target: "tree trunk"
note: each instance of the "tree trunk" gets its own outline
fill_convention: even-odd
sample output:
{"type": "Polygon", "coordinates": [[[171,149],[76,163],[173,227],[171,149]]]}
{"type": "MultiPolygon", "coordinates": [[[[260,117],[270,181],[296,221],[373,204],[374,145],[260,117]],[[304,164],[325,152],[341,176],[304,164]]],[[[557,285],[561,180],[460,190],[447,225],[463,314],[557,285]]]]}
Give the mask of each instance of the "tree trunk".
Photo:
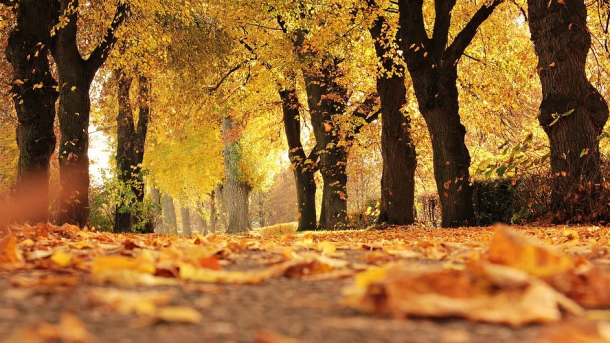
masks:
{"type": "Polygon", "coordinates": [[[336,228],[338,224],[345,224],[347,213],[347,177],[346,170],[348,154],[345,145],[341,143],[340,130],[333,121],[333,115],[344,114],[347,96],[347,91],[343,85],[337,83],[337,79],[344,76],[336,60],[326,61],[322,68],[310,68],[304,71],[308,104],[310,110],[312,125],[317,144],[316,148],[320,157],[319,167],[324,183],[322,201],[322,208],[319,223],[319,229],[330,230],[336,228]]]}
{"type": "Polygon", "coordinates": [[[16,190],[15,196],[28,198],[29,209],[26,216],[18,220],[36,222],[48,220],[49,196],[49,164],[56,142],[53,126],[55,117],[55,104],[58,94],[55,88],[57,84],[51,74],[48,56],[48,49],[50,38],[47,28],[52,20],[46,3],[35,0],[21,0],[15,8],[17,24],[10,34],[6,50],[6,58],[13,68],[11,91],[18,120],[17,133],[17,143],[19,147],[19,157],[16,190]]]}
{"type": "Polygon", "coordinates": [[[162,206],[163,210],[163,234],[170,234],[177,235],[177,221],[175,211],[174,203],[172,197],[166,194],[163,194],[162,206]]]}
{"type": "Polygon", "coordinates": [[[190,208],[181,206],[181,215],[182,227],[183,229],[182,234],[185,236],[191,236],[192,234],[191,230],[190,213],[189,209],[190,208]]]}
{"type": "Polygon", "coordinates": [[[210,195],[210,230],[212,233],[216,233],[217,229],[217,207],[216,194],[217,194],[214,190],[210,195]]]}
{"type": "Polygon", "coordinates": [[[162,209],[161,198],[159,190],[153,187],[151,190],[151,195],[152,201],[155,207],[153,217],[151,221],[150,225],[152,229],[152,232],[156,232],[158,233],[163,231],[162,220],[162,214],[160,210],[162,209]]]}
{"type": "Polygon", "coordinates": [[[224,161],[226,181],[223,191],[228,214],[228,222],[227,233],[239,233],[246,232],[250,229],[249,220],[249,195],[251,187],[240,179],[241,172],[239,169],[239,161],[241,157],[241,151],[238,140],[236,140],[231,136],[237,136],[231,131],[235,130],[233,119],[229,117],[223,118],[224,152],[224,161]]]}
{"type": "Polygon", "coordinates": [[[83,59],[79,51],[77,39],[79,8],[78,0],[63,0],[50,3],[49,11],[58,18],[64,15],[67,19],[67,23],[56,30],[51,49],[58,70],[60,90],[60,96],[58,113],[61,135],[59,160],[60,170],[60,181],[62,188],[60,199],[60,222],[73,223],[82,226],[87,224],[89,212],[89,180],[88,133],[90,109],[90,101],[89,90],[94,77],[97,71],[104,63],[113,45],[117,39],[114,33],[123,22],[127,13],[127,4],[121,2],[117,7],[114,18],[101,43],[95,47],[87,59],[83,59]]]}
{"type": "Polygon", "coordinates": [[[410,135],[410,118],[402,112],[402,108],[406,102],[405,70],[401,65],[394,63],[393,49],[397,44],[398,38],[386,37],[386,32],[384,32],[385,18],[379,16],[370,29],[370,33],[375,42],[375,48],[378,59],[382,61],[382,67],[377,78],[377,92],[380,97],[382,116],[382,142],[383,172],[381,182],[381,196],[380,211],[378,222],[399,225],[406,225],[414,223],[414,194],[416,162],[416,151],[410,135]],[[388,72],[393,74],[389,77],[383,76],[388,72]]]}
{"type": "Polygon", "coordinates": [[[415,92],[418,99],[420,110],[426,122],[432,141],[434,174],[440,200],[443,227],[451,227],[470,226],[475,224],[474,209],[472,199],[472,186],[470,182],[469,166],[471,161],[468,149],[465,144],[466,129],[461,123],[459,115],[458,92],[456,84],[457,78],[457,66],[447,66],[440,69],[438,74],[422,75],[412,72],[412,76],[415,92]],[[437,93],[431,94],[430,89],[437,89],[437,93]]]}
{"type": "Polygon", "coordinates": [[[315,147],[308,157],[304,151],[301,141],[300,132],[300,106],[295,89],[287,89],[279,92],[282,102],[284,126],[289,148],[289,155],[296,183],[298,211],[298,231],[310,231],[316,229],[316,209],[315,202],[316,186],[314,178],[314,174],[317,169],[317,161],[318,157],[315,147]]]}
{"type": "Polygon", "coordinates": [[[558,219],[574,221],[595,219],[600,206],[599,201],[600,184],[602,180],[600,169],[600,154],[598,137],[601,133],[608,119],[608,106],[602,96],[588,80],[585,70],[587,55],[591,46],[591,36],[587,27],[587,8],[583,0],[567,0],[560,2],[547,2],[540,0],[528,0],[529,24],[532,38],[539,61],[537,70],[541,82],[543,99],[540,108],[539,122],[548,136],[550,143],[550,160],[554,186],[552,191],[551,206],[558,219]]]}
{"type": "Polygon", "coordinates": [[[228,226],[228,218],[227,211],[226,198],[224,190],[224,185],[219,184],[214,191],[216,208],[218,210],[218,214],[216,224],[216,230],[222,229],[226,230],[228,226]]]}
{"type": "Polygon", "coordinates": [[[89,185],[89,159],[88,155],[89,139],[88,135],[90,104],[89,92],[90,80],[85,78],[86,73],[75,64],[71,73],[60,73],[60,84],[67,84],[60,88],[60,96],[58,113],[61,134],[59,159],[60,173],[60,181],[62,188],[60,199],[60,223],[72,223],[83,226],[88,222],[89,201],[88,197],[89,185]]]}
{"type": "MultiPolygon", "coordinates": [[[[118,178],[119,182],[126,185],[132,185],[132,167],[135,163],[134,158],[134,154],[133,137],[135,133],[134,122],[130,98],[130,91],[132,82],[132,78],[126,75],[122,69],[115,72],[118,83],[118,104],[117,127],[117,148],[116,159],[118,178]]],[[[132,204],[127,195],[123,195],[119,200],[115,214],[115,232],[132,232],[132,204]]]]}
{"type": "Polygon", "coordinates": [[[207,223],[203,218],[200,212],[196,210],[195,215],[195,224],[198,230],[198,233],[203,235],[207,235],[207,223]]]}
{"type": "Polygon", "coordinates": [[[130,186],[131,191],[135,197],[135,203],[129,195],[125,195],[120,206],[121,210],[116,212],[115,230],[119,232],[132,232],[132,225],[141,221],[137,213],[133,214],[131,210],[136,203],[142,204],[144,199],[144,186],[143,177],[141,172],[150,111],[149,79],[143,76],[138,77],[139,89],[139,95],[138,100],[139,116],[136,128],[130,98],[130,92],[132,80],[123,70],[119,70],[115,72],[118,82],[118,88],[119,110],[117,118],[117,155],[116,155],[118,178],[121,183],[130,186]]]}
{"type": "Polygon", "coordinates": [[[504,0],[494,0],[482,4],[458,34],[453,36],[453,40],[449,45],[449,33],[451,25],[452,11],[456,1],[434,1],[435,17],[431,39],[426,27],[423,12],[424,1],[420,0],[399,0],[400,48],[409,71],[420,110],[426,122],[432,141],[434,173],[442,209],[442,227],[470,226],[475,224],[474,209],[472,199],[472,186],[469,179],[470,156],[464,141],[466,130],[460,122],[457,83],[457,66],[460,59],[476,34],[479,27],[504,0]]]}

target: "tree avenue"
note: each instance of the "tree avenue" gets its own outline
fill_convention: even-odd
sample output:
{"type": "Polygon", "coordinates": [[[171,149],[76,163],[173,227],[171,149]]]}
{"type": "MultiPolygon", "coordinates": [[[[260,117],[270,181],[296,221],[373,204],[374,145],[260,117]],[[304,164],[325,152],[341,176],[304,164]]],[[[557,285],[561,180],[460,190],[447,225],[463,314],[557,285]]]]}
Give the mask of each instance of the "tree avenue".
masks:
{"type": "Polygon", "coordinates": [[[211,232],[242,233],[281,223],[297,231],[356,229],[423,223],[451,227],[547,219],[559,222],[597,222],[607,220],[610,185],[607,180],[609,146],[607,129],[610,70],[608,4],[590,5],[581,0],[521,1],[488,0],[481,3],[453,0],[331,0],[327,1],[177,0],[68,0],[54,1],[0,0],[0,28],[4,35],[0,77],[6,85],[1,121],[0,158],[6,161],[0,168],[0,194],[16,204],[0,216],[0,227],[14,221],[69,223],[119,232],[191,234],[211,232]]]}

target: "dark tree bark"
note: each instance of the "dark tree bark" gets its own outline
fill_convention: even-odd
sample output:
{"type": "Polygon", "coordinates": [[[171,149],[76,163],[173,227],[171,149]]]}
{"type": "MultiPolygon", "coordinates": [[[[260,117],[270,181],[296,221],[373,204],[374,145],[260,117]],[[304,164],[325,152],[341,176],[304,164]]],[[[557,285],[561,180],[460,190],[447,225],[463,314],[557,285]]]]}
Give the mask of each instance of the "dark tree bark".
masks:
{"type": "Polygon", "coordinates": [[[117,118],[117,153],[116,157],[119,181],[130,186],[135,198],[135,203],[127,198],[126,203],[119,204],[120,211],[116,210],[115,231],[120,232],[132,232],[132,224],[142,219],[134,216],[130,209],[136,203],[142,204],[144,197],[144,186],[142,174],[142,166],[145,144],[150,112],[150,87],[148,77],[139,76],[139,97],[138,101],[139,115],[137,126],[134,119],[130,97],[132,78],[126,75],[124,71],[120,70],[116,72],[118,82],[119,112],[117,118]]]}
{"type": "Polygon", "coordinates": [[[163,222],[163,234],[170,234],[177,235],[177,222],[174,203],[173,198],[166,194],[163,194],[162,200],[163,222]]]}
{"type": "MultiPolygon", "coordinates": [[[[13,7],[18,22],[9,35],[6,51],[7,60],[13,66],[12,85],[11,91],[18,120],[17,133],[17,142],[19,149],[19,157],[16,190],[15,197],[29,197],[29,209],[21,220],[35,222],[48,220],[49,196],[49,161],[57,143],[53,128],[55,116],[55,103],[58,97],[57,83],[51,74],[48,56],[50,41],[48,27],[52,19],[49,14],[48,5],[45,1],[33,0],[23,0],[18,2],[19,6],[13,7]]],[[[15,5],[13,1],[3,1],[4,5],[15,5]]]]}
{"type": "Polygon", "coordinates": [[[115,32],[124,20],[127,14],[127,5],[123,3],[118,3],[115,16],[102,41],[86,60],[80,54],[77,43],[78,17],[78,11],[72,10],[78,7],[78,0],[62,0],[53,3],[56,20],[65,15],[69,20],[64,26],[57,29],[51,45],[51,50],[58,69],[60,89],[60,96],[58,113],[61,134],[59,164],[60,168],[60,180],[62,188],[60,199],[60,222],[73,223],[83,226],[87,224],[89,208],[88,192],[89,188],[89,164],[88,149],[89,141],[88,132],[90,108],[89,90],[94,77],[97,71],[103,64],[116,40],[115,32]]]}
{"type": "Polygon", "coordinates": [[[239,233],[246,232],[250,229],[249,218],[249,195],[251,190],[251,186],[240,179],[239,161],[241,157],[241,151],[238,140],[235,137],[233,130],[235,130],[233,119],[229,117],[224,117],[222,127],[224,139],[224,161],[226,181],[223,191],[227,209],[228,217],[228,222],[227,233],[239,233]]]}
{"type": "Polygon", "coordinates": [[[319,229],[330,230],[334,228],[340,223],[345,223],[347,214],[347,176],[346,172],[348,152],[345,144],[341,144],[341,134],[336,124],[333,120],[333,116],[343,114],[346,108],[347,98],[347,89],[336,80],[343,75],[338,65],[339,61],[332,59],[325,62],[323,66],[319,68],[312,66],[304,70],[307,98],[316,144],[316,149],[319,155],[319,169],[323,179],[323,190],[321,211],[319,223],[319,229]]]}
{"type": "Polygon", "coordinates": [[[584,220],[595,219],[601,180],[599,143],[598,138],[608,119],[608,106],[602,96],[588,80],[585,70],[587,55],[591,45],[591,36],[587,27],[587,9],[583,0],[567,0],[560,2],[548,2],[541,0],[528,0],[528,13],[531,35],[539,61],[537,70],[541,82],[543,99],[540,108],[539,122],[550,139],[550,159],[554,186],[552,192],[552,209],[560,220],[584,220]]]}
{"type": "Polygon", "coordinates": [[[411,77],[419,108],[426,122],[432,141],[434,173],[441,204],[443,227],[474,226],[475,221],[469,170],[471,160],[468,149],[465,144],[466,131],[460,120],[457,84],[457,64],[475,35],[479,27],[503,0],[494,0],[489,4],[483,4],[449,46],[448,44],[451,13],[456,0],[435,0],[436,19],[434,23],[432,39],[428,37],[424,23],[423,10],[423,0],[398,0],[402,36],[400,42],[406,64],[411,77]]]}
{"type": "Polygon", "coordinates": [[[217,209],[216,192],[212,191],[210,195],[210,230],[212,233],[216,233],[217,227],[217,218],[218,214],[217,213],[217,209]]]}
{"type": "Polygon", "coordinates": [[[188,207],[185,207],[181,206],[181,217],[183,232],[182,230],[183,235],[187,236],[191,236],[192,234],[191,230],[190,211],[188,207]]]}
{"type": "MultiPolygon", "coordinates": [[[[375,51],[383,66],[377,79],[377,92],[380,98],[382,117],[382,144],[383,172],[381,182],[381,195],[380,212],[378,222],[399,225],[406,225],[414,223],[414,198],[415,172],[417,164],[415,147],[410,134],[411,124],[409,115],[403,114],[402,108],[406,102],[405,70],[403,66],[394,62],[397,57],[393,52],[399,41],[399,37],[387,37],[384,27],[387,23],[384,17],[380,16],[375,21],[369,30],[371,35],[375,42],[375,51]],[[383,75],[388,72],[393,73],[388,77],[383,75]]],[[[374,0],[369,0],[369,5],[375,6],[374,0]]]]}
{"type": "Polygon", "coordinates": [[[279,93],[282,103],[284,127],[289,149],[289,155],[296,183],[298,210],[298,231],[307,231],[316,230],[316,207],[315,203],[316,187],[314,178],[314,174],[317,170],[317,163],[318,157],[315,147],[307,156],[304,150],[301,141],[301,136],[300,105],[295,89],[283,89],[279,93]]]}
{"type": "Polygon", "coordinates": [[[214,192],[214,199],[216,206],[217,212],[218,214],[216,224],[216,230],[222,229],[226,230],[228,226],[228,217],[225,190],[224,192],[225,186],[222,184],[218,184],[214,192]]]}

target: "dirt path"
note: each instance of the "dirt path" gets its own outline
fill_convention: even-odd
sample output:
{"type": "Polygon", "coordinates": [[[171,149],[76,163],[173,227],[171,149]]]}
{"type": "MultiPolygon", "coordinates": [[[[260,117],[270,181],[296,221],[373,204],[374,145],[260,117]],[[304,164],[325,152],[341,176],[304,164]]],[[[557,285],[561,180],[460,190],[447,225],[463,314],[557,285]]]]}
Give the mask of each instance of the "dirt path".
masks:
{"type": "MultiPolygon", "coordinates": [[[[493,233],[489,228],[445,231],[425,229],[338,233],[269,238],[251,237],[182,238],[163,236],[115,235],[105,233],[82,232],[77,228],[27,227],[12,232],[14,243],[0,242],[0,262],[15,260],[13,264],[0,264],[0,342],[13,343],[52,342],[135,342],[269,342],[442,342],[446,343],[521,342],[549,343],[554,342],[610,342],[610,334],[607,340],[599,340],[599,332],[609,334],[610,328],[604,321],[590,321],[569,316],[556,324],[532,324],[518,328],[453,319],[396,319],[374,316],[343,305],[343,288],[354,283],[354,276],[360,270],[399,260],[420,267],[462,262],[478,258],[486,250],[493,233]],[[112,267],[126,269],[130,273],[175,282],[172,286],[127,286],[125,281],[101,282],[95,278],[98,260],[115,256],[123,265],[112,267]],[[198,318],[171,319],[141,315],[152,311],[137,306],[147,305],[133,299],[153,290],[167,299],[163,306],[194,309],[198,318]],[[314,263],[299,264],[296,271],[268,276],[259,284],[241,284],[243,271],[262,270],[294,261],[294,256],[307,256],[314,254],[314,263]],[[220,269],[239,277],[237,281],[197,282],[182,274],[187,265],[197,266],[198,271],[220,269]],[[317,268],[322,280],[312,281],[303,276],[310,272],[302,269],[317,268]],[[135,310],[121,311],[121,305],[137,302],[135,310]],[[112,304],[99,304],[117,294],[121,296],[112,304]],[[347,272],[345,277],[327,277],[335,271],[347,272]],[[338,261],[348,264],[342,267],[326,269],[338,261]],[[339,256],[333,261],[324,260],[325,256],[339,256]],[[595,338],[587,336],[587,332],[595,332],[595,338]]],[[[565,235],[565,230],[530,230],[529,234],[561,244],[582,237],[571,249],[583,255],[606,251],[591,245],[592,240],[607,244],[607,231],[581,228],[565,235]]]]}
{"type": "MultiPolygon", "coordinates": [[[[305,342],[521,342],[534,338],[541,326],[532,326],[520,329],[515,329],[501,325],[475,324],[460,320],[396,320],[385,318],[378,318],[341,306],[341,289],[352,280],[301,281],[284,277],[269,280],[260,285],[223,285],[203,288],[199,290],[188,290],[189,286],[179,288],[171,304],[196,307],[204,317],[200,324],[161,323],[150,324],[143,322],[135,315],[122,315],[93,305],[90,296],[91,291],[100,287],[81,278],[76,286],[59,288],[38,287],[22,288],[11,286],[6,272],[0,275],[0,326],[0,340],[9,343],[28,343],[6,339],[21,328],[40,326],[41,322],[58,323],[62,314],[67,311],[71,312],[84,322],[93,338],[92,342],[199,342],[204,341],[227,342],[244,342],[265,341],[264,330],[305,342]]],[[[147,291],[153,289],[167,290],[167,287],[146,287],[147,291]]],[[[33,272],[20,272],[31,276],[33,272]]]]}

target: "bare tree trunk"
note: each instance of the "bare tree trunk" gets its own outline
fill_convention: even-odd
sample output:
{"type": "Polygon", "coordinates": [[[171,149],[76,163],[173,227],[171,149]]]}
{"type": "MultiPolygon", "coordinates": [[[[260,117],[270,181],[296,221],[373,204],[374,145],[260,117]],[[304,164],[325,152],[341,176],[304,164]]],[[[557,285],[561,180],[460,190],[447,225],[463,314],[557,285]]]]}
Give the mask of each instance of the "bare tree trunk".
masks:
{"type": "Polygon", "coordinates": [[[308,105],[310,110],[312,125],[317,144],[316,150],[320,152],[319,167],[324,183],[322,201],[322,208],[319,223],[319,229],[333,230],[339,223],[345,223],[347,214],[347,177],[346,170],[348,154],[345,145],[341,143],[340,128],[333,122],[333,115],[344,113],[347,100],[347,89],[336,81],[344,74],[338,66],[338,61],[329,60],[320,68],[309,68],[304,71],[308,105]]]}
{"type": "Polygon", "coordinates": [[[207,235],[207,223],[203,218],[200,212],[196,210],[195,215],[195,224],[198,230],[197,230],[199,234],[206,235],[207,235]]]}
{"type": "Polygon", "coordinates": [[[399,0],[400,45],[407,68],[411,76],[420,111],[426,122],[432,141],[434,173],[442,210],[442,227],[470,226],[475,224],[474,209],[472,199],[472,187],[469,174],[470,156],[464,140],[466,131],[460,120],[457,84],[457,65],[465,50],[470,44],[480,26],[503,0],[493,0],[482,5],[449,45],[449,30],[451,26],[451,14],[456,1],[434,1],[436,17],[435,17],[432,37],[427,33],[423,14],[423,0],[399,0]]]}
{"type": "Polygon", "coordinates": [[[250,227],[249,220],[249,194],[251,190],[250,185],[240,180],[239,160],[241,159],[241,149],[237,140],[231,140],[230,136],[236,136],[229,131],[235,130],[233,120],[229,117],[223,118],[224,150],[224,161],[226,180],[225,186],[223,190],[228,214],[228,221],[227,233],[239,233],[248,231],[250,227]]]}
{"type": "Polygon", "coordinates": [[[79,50],[77,37],[79,12],[78,0],[62,0],[48,3],[54,7],[49,7],[49,11],[58,18],[64,15],[67,19],[66,24],[57,29],[51,46],[51,50],[58,69],[60,98],[58,112],[61,134],[59,163],[60,167],[60,180],[62,188],[60,199],[60,221],[77,224],[83,226],[87,224],[89,213],[89,159],[88,154],[89,140],[88,133],[90,109],[89,89],[96,73],[106,60],[113,45],[117,39],[115,32],[122,24],[127,14],[127,4],[121,2],[117,7],[112,22],[100,44],[95,47],[86,60],[82,57],[79,50]]]}
{"type": "Polygon", "coordinates": [[[212,233],[216,233],[217,229],[217,216],[218,218],[217,209],[217,195],[216,197],[217,192],[213,191],[210,195],[210,230],[212,233]]]}
{"type": "Polygon", "coordinates": [[[190,215],[190,211],[188,207],[181,206],[181,218],[183,230],[182,233],[185,236],[190,236],[192,235],[191,228],[190,215]]]}
{"type": "Polygon", "coordinates": [[[308,155],[306,155],[301,142],[300,128],[301,124],[300,117],[300,106],[295,89],[286,89],[279,92],[282,103],[285,132],[289,148],[289,155],[296,183],[298,216],[298,231],[311,231],[316,229],[316,207],[315,202],[316,186],[314,178],[314,174],[317,170],[317,163],[318,157],[316,148],[308,155]]]}
{"type": "Polygon", "coordinates": [[[163,212],[163,234],[170,234],[177,235],[177,222],[174,204],[172,197],[166,194],[163,194],[162,204],[163,212]]]}
{"type": "Polygon", "coordinates": [[[394,53],[399,37],[388,37],[383,28],[388,26],[384,17],[378,17],[369,30],[374,41],[377,55],[383,66],[377,78],[377,92],[380,96],[382,115],[382,139],[383,172],[381,182],[381,196],[380,211],[378,222],[399,225],[405,225],[414,223],[414,200],[416,160],[416,152],[410,133],[411,126],[410,118],[403,113],[402,108],[406,104],[405,68],[394,62],[394,53]],[[388,72],[394,73],[389,77],[384,76],[388,72]]]}
{"type": "Polygon", "coordinates": [[[152,228],[152,232],[156,232],[158,233],[162,232],[163,228],[162,214],[161,211],[162,207],[161,200],[161,196],[159,190],[153,187],[151,189],[151,193],[152,203],[156,206],[155,211],[153,215],[153,218],[149,224],[152,228]]]}
{"type": "Polygon", "coordinates": [[[56,89],[57,83],[51,74],[48,49],[50,38],[47,28],[51,22],[48,5],[43,2],[34,0],[22,0],[14,8],[17,24],[10,34],[5,52],[8,61],[13,67],[11,90],[18,120],[17,133],[17,142],[19,149],[19,157],[16,190],[15,196],[28,198],[29,210],[26,217],[17,219],[32,222],[48,221],[49,195],[49,162],[56,145],[56,138],[54,133],[55,105],[58,95],[56,89]]]}
{"type": "Polygon", "coordinates": [[[550,143],[550,160],[554,186],[552,191],[551,204],[552,209],[560,220],[578,221],[595,219],[600,208],[598,203],[602,180],[600,168],[601,162],[598,137],[601,133],[608,119],[608,106],[602,96],[588,80],[585,70],[587,55],[591,46],[591,35],[587,27],[587,9],[584,0],[567,0],[559,2],[548,2],[541,0],[528,0],[529,25],[537,56],[539,60],[537,70],[541,82],[543,99],[540,108],[539,122],[548,136],[550,143]]]}

